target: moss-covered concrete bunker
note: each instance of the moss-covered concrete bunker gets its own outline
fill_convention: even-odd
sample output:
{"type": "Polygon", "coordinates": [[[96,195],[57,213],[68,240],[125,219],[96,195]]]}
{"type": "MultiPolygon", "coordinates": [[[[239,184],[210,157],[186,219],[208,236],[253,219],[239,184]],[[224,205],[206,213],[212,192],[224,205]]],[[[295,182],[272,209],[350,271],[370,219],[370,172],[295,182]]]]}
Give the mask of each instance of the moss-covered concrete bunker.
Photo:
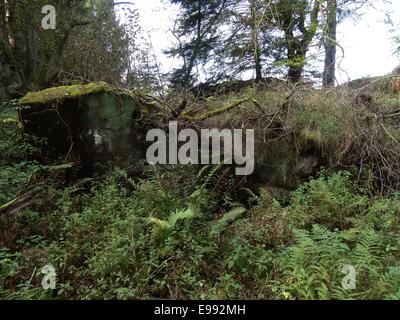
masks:
{"type": "Polygon", "coordinates": [[[140,135],[144,132],[140,122],[141,111],[133,96],[127,92],[117,90],[103,82],[82,85],[64,86],[52,88],[37,92],[31,92],[19,100],[21,107],[21,119],[23,123],[25,133],[45,140],[44,156],[48,158],[78,162],[84,171],[85,175],[92,175],[96,169],[96,164],[105,164],[110,160],[116,161],[125,168],[133,168],[143,156],[143,145],[139,142],[145,140],[140,135]]]}

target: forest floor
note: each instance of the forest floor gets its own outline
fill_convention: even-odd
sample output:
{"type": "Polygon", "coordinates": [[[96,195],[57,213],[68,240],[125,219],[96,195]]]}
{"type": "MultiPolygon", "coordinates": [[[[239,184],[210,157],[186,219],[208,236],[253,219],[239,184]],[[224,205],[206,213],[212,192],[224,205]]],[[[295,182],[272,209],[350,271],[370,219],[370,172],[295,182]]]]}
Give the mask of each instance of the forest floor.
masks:
{"type": "Polygon", "coordinates": [[[66,170],[72,170],[65,164],[44,165],[34,160],[37,148],[28,143],[22,134],[15,100],[0,108],[0,270],[0,298],[9,299],[288,299],[400,299],[400,197],[398,192],[400,177],[400,132],[396,112],[400,107],[399,96],[383,89],[366,93],[342,91],[322,92],[317,90],[288,88],[276,90],[250,90],[218,97],[209,97],[197,105],[207,105],[197,120],[204,125],[217,127],[242,125],[277,130],[299,147],[313,143],[326,159],[327,166],[292,190],[276,196],[267,186],[252,190],[236,184],[235,178],[225,166],[205,166],[199,171],[196,166],[150,166],[143,163],[143,178],[132,178],[123,169],[110,165],[107,174],[65,183],[66,170]],[[222,106],[228,106],[239,99],[247,100],[226,112],[219,112],[222,106]],[[21,196],[28,198],[29,206],[24,206],[21,196]]]}

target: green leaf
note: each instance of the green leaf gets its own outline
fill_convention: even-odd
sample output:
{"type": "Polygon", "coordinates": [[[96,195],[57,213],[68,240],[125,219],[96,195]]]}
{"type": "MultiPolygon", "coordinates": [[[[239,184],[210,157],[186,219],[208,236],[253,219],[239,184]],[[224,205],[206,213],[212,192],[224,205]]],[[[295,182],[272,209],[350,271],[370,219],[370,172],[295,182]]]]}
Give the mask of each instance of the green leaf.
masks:
{"type": "Polygon", "coordinates": [[[178,220],[181,220],[190,219],[194,217],[194,213],[191,209],[187,209],[183,211],[177,211],[169,216],[168,222],[171,227],[174,227],[178,220]]]}
{"type": "Polygon", "coordinates": [[[172,227],[169,223],[163,220],[153,217],[149,217],[145,219],[147,221],[158,229],[161,230],[170,230],[172,227]]]}
{"type": "Polygon", "coordinates": [[[218,223],[227,223],[235,220],[243,214],[247,210],[243,207],[239,207],[234,209],[224,214],[224,216],[218,220],[218,223]]]}

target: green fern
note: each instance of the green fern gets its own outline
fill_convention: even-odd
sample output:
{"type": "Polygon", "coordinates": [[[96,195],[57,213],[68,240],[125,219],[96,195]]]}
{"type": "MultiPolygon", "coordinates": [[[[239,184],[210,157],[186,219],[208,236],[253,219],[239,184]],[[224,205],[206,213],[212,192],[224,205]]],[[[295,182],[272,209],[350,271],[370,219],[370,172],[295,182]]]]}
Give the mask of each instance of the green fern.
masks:
{"type": "Polygon", "coordinates": [[[239,208],[235,208],[224,214],[223,217],[218,220],[218,223],[221,224],[225,224],[233,221],[240,217],[245,211],[246,213],[246,209],[242,207],[237,207],[239,208]]]}
{"type": "Polygon", "coordinates": [[[178,210],[170,214],[167,220],[167,221],[155,217],[151,217],[145,218],[147,222],[151,224],[155,233],[159,234],[159,233],[171,231],[176,225],[179,220],[185,220],[190,219],[194,217],[194,213],[191,209],[187,209],[185,210],[178,210]]]}
{"type": "Polygon", "coordinates": [[[369,231],[363,234],[357,244],[353,253],[354,257],[356,261],[356,266],[361,270],[367,271],[375,276],[379,270],[375,268],[381,264],[381,260],[380,253],[382,250],[380,247],[381,240],[379,236],[373,231],[369,231]]]}
{"type": "Polygon", "coordinates": [[[177,211],[171,214],[170,215],[168,219],[168,224],[173,228],[179,220],[183,220],[190,219],[194,217],[194,213],[191,209],[187,209],[182,211],[177,211]]]}

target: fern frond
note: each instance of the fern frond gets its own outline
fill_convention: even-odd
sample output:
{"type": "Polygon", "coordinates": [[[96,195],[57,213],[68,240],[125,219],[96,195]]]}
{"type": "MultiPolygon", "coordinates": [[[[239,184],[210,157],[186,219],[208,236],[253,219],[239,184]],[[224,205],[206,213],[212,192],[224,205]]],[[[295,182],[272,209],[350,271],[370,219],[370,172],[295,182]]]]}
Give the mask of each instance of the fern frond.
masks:
{"type": "Polygon", "coordinates": [[[239,217],[245,212],[246,212],[246,209],[242,207],[239,207],[234,209],[224,214],[223,217],[218,220],[219,225],[220,224],[224,224],[235,220],[239,217]]]}
{"type": "Polygon", "coordinates": [[[189,219],[193,218],[195,214],[194,213],[191,209],[187,209],[183,211],[177,211],[173,213],[171,213],[168,219],[168,224],[173,228],[176,224],[178,220],[182,220],[189,219]]]}
{"type": "Polygon", "coordinates": [[[169,223],[163,220],[153,217],[149,217],[145,219],[147,221],[154,226],[157,230],[162,231],[170,230],[172,227],[173,226],[169,223]]]}

